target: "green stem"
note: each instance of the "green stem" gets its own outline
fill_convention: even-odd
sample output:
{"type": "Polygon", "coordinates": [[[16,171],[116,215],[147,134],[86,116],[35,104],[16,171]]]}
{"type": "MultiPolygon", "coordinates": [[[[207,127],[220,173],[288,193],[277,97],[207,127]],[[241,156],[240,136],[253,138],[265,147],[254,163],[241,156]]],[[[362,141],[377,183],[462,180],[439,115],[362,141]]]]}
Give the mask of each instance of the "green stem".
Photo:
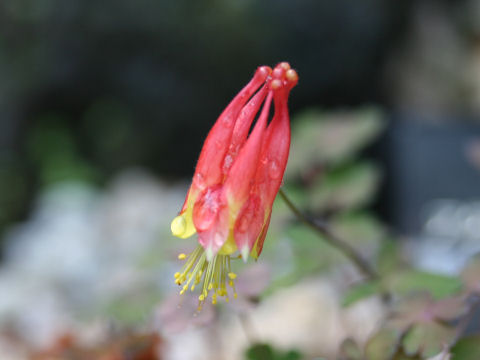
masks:
{"type": "Polygon", "coordinates": [[[311,218],[305,214],[293,203],[282,189],[280,189],[279,193],[282,198],[290,209],[300,221],[320,235],[332,246],[339,250],[343,254],[367,277],[371,279],[378,279],[379,275],[361,255],[348,243],[334,234],[331,230],[326,222],[311,218]]]}

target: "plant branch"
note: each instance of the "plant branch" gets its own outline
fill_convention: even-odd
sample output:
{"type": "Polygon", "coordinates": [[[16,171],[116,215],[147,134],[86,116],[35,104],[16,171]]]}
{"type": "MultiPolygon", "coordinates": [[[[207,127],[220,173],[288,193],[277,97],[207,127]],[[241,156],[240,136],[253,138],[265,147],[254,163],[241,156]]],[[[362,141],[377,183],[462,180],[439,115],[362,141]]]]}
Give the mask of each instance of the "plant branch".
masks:
{"type": "Polygon", "coordinates": [[[290,199],[282,189],[280,189],[279,193],[282,198],[290,209],[300,221],[320,235],[332,246],[338,250],[348,258],[364,275],[371,279],[378,279],[379,275],[363,257],[348,243],[334,234],[327,223],[310,217],[302,212],[290,199]]]}

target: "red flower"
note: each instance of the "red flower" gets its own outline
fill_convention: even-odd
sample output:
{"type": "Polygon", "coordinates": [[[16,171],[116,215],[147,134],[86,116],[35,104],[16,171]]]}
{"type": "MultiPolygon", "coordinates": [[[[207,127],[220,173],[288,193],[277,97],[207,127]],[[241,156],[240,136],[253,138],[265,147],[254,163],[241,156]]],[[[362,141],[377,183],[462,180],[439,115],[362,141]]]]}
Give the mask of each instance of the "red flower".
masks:
{"type": "MultiPolygon", "coordinates": [[[[205,140],[196,168],[192,183],[182,209],[171,225],[172,232],[176,237],[187,238],[197,232],[200,245],[188,258],[181,272],[175,274],[176,282],[183,285],[182,293],[198,284],[202,283],[202,292],[199,298],[201,303],[206,299],[210,290],[214,290],[212,300],[215,304],[217,295],[229,297],[226,287],[227,280],[233,289],[233,280],[236,275],[231,272],[230,257],[238,250],[245,262],[249,254],[256,258],[260,255],[270,219],[273,202],[281,184],[288,157],[290,141],[290,129],[287,102],[289,92],[298,83],[298,76],[288,63],[284,62],[277,65],[274,70],[266,66],[259,67],[251,80],[237,95],[219,117],[205,140]],[[263,103],[263,107],[251,132],[249,130],[263,103]],[[274,104],[273,118],[268,122],[272,100],[274,104]]],[[[187,255],[181,254],[179,259],[185,259],[187,255]]]]}

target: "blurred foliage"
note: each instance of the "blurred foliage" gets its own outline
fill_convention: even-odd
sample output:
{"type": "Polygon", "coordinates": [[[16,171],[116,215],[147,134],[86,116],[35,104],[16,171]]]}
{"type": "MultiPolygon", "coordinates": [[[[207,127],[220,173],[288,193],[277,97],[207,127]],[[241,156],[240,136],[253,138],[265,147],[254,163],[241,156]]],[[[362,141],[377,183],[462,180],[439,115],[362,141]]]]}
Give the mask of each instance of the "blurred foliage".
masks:
{"type": "Polygon", "coordinates": [[[332,112],[321,111],[313,109],[304,111],[296,116],[293,120],[295,125],[292,130],[293,141],[287,171],[287,177],[296,176],[307,176],[312,167],[321,166],[329,166],[347,163],[350,160],[357,158],[360,151],[379,135],[384,126],[379,110],[375,108],[366,108],[352,112],[346,111],[332,112]]]}
{"type": "Polygon", "coordinates": [[[376,191],[380,175],[378,169],[372,164],[368,162],[360,162],[356,164],[346,164],[342,167],[333,168],[320,178],[316,179],[313,185],[313,192],[312,196],[309,200],[313,210],[324,211],[349,208],[354,209],[367,205],[376,191]]]}
{"type": "Polygon", "coordinates": [[[29,189],[29,185],[27,180],[25,177],[25,169],[21,164],[14,159],[3,158],[0,154],[0,189],[4,189],[0,193],[0,233],[1,235],[1,230],[13,221],[21,216],[25,210],[25,204],[28,203],[29,189]]]}
{"type": "Polygon", "coordinates": [[[74,142],[73,135],[69,129],[65,127],[65,121],[60,115],[50,114],[39,119],[38,126],[32,130],[29,136],[27,147],[28,156],[32,163],[36,165],[36,170],[39,175],[39,181],[42,186],[65,181],[77,181],[90,183],[94,181],[96,177],[95,171],[88,162],[82,159],[74,142]]]}
{"type": "Polygon", "coordinates": [[[472,336],[468,336],[459,340],[452,348],[451,352],[453,356],[453,360],[457,359],[464,360],[473,360],[480,359],[480,335],[476,335],[472,336]]]}
{"type": "Polygon", "coordinates": [[[144,293],[130,294],[129,295],[116,298],[99,309],[99,316],[105,316],[110,319],[114,319],[119,324],[124,326],[141,325],[146,319],[150,311],[158,304],[158,300],[162,295],[159,291],[155,291],[151,289],[145,289],[144,293]]]}
{"type": "MultiPolygon", "coordinates": [[[[367,256],[371,256],[380,245],[382,240],[386,235],[386,227],[367,209],[376,195],[382,173],[374,163],[361,159],[359,155],[380,133],[384,126],[381,110],[374,108],[366,108],[354,111],[322,112],[315,110],[308,110],[294,117],[292,129],[292,147],[286,173],[284,189],[294,202],[311,214],[327,220],[333,232],[367,256]]],[[[319,241],[318,234],[314,233],[302,224],[291,224],[284,229],[276,232],[274,224],[268,235],[275,241],[265,241],[266,246],[270,248],[281,233],[287,234],[291,241],[294,265],[293,270],[284,278],[278,280],[278,284],[290,283],[303,276],[320,271],[324,271],[347,261],[340,252],[323,241],[319,241]]],[[[291,218],[290,211],[277,202],[275,210],[276,218],[291,218]]]]}
{"type": "MultiPolygon", "coordinates": [[[[362,151],[369,146],[381,132],[384,126],[381,112],[373,108],[354,111],[344,111],[333,113],[311,110],[299,115],[293,126],[292,150],[284,189],[306,214],[318,218],[329,227],[330,231],[356,249],[359,254],[373,264],[379,276],[372,279],[364,278],[347,287],[341,302],[346,307],[368,298],[375,297],[382,301],[385,312],[385,319],[363,347],[350,339],[345,340],[339,348],[338,357],[343,360],[387,360],[432,359],[448,360],[463,330],[463,322],[468,320],[479,302],[480,258],[474,258],[459,277],[426,272],[413,268],[403,256],[400,243],[390,235],[388,230],[368,209],[375,197],[381,178],[381,171],[375,163],[362,159],[362,151]]],[[[293,264],[291,271],[275,283],[274,287],[290,284],[307,275],[341,268],[349,261],[343,254],[302,223],[289,222],[283,231],[291,240],[293,264]]],[[[459,349],[452,359],[469,359],[463,355],[472,342],[459,343],[459,349]]],[[[287,217],[288,211],[280,206],[276,215],[287,217]]]]}
{"type": "Polygon", "coordinates": [[[270,345],[266,344],[253,344],[246,352],[246,359],[251,360],[299,360],[303,359],[302,355],[298,351],[294,350],[286,351],[288,352],[283,352],[273,349],[270,345]]]}
{"type": "MultiPolygon", "coordinates": [[[[369,298],[376,298],[383,319],[363,344],[347,337],[339,346],[337,354],[340,360],[448,360],[451,352],[453,360],[469,359],[476,336],[463,338],[469,320],[480,303],[480,257],[474,257],[459,276],[448,276],[415,269],[403,255],[401,244],[371,210],[382,176],[380,169],[374,162],[364,159],[364,152],[380,134],[384,123],[381,111],[369,108],[332,113],[309,111],[293,122],[293,144],[303,144],[318,137],[337,121],[342,122],[342,130],[335,141],[343,144],[342,149],[323,155],[323,139],[291,153],[292,165],[286,177],[284,189],[308,216],[319,220],[374,267],[378,275],[372,278],[357,276],[345,254],[293,217],[291,211],[280,201],[276,202],[271,226],[262,259],[275,258],[270,269],[261,268],[239,271],[236,286],[239,296],[232,304],[241,315],[260,304],[264,295],[308,277],[332,273],[347,281],[342,284],[339,304],[345,309],[369,298]],[[310,155],[308,163],[301,160],[310,155]]],[[[28,140],[27,155],[37,168],[39,186],[46,187],[66,181],[100,184],[104,179],[102,172],[85,161],[71,131],[63,125],[62,114],[50,113],[41,118],[28,140]]],[[[111,359],[150,359],[156,339],[131,336],[117,338],[99,346],[86,349],[72,341],[57,344],[41,353],[35,353],[36,359],[74,355],[81,360],[111,353],[111,359]]],[[[138,326],[146,322],[161,295],[158,289],[147,283],[139,284],[135,292],[122,292],[102,303],[96,315],[108,318],[121,327],[138,326]]],[[[158,319],[163,331],[181,332],[191,327],[217,324],[225,307],[206,306],[198,315],[198,296],[184,297],[182,306],[178,307],[178,298],[166,299],[158,308],[158,319]]],[[[111,100],[101,100],[91,107],[86,117],[92,125],[108,113],[119,117],[119,131],[105,142],[92,140],[92,150],[104,154],[126,146],[125,137],[130,130],[128,117],[120,104],[111,100]]],[[[278,349],[267,343],[257,343],[245,350],[245,359],[300,360],[307,356],[303,349],[287,351],[278,349]]],[[[170,246],[155,240],[155,247],[138,257],[136,265],[153,273],[173,256],[165,250],[170,246]]],[[[103,136],[107,138],[114,125],[108,122],[103,125],[103,136]]]]}

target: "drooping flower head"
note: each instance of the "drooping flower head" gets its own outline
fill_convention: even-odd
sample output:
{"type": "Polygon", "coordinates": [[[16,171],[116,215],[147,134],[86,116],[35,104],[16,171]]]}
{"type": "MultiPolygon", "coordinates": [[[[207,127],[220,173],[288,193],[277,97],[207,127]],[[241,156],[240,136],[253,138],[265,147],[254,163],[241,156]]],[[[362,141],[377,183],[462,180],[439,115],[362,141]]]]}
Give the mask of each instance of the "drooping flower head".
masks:
{"type": "Polygon", "coordinates": [[[210,131],[204,143],[185,202],[178,216],[172,221],[171,228],[173,235],[182,238],[188,238],[197,232],[199,245],[190,255],[180,254],[178,258],[186,261],[181,271],[175,274],[177,284],[183,285],[182,294],[189,288],[193,291],[198,284],[201,288],[200,307],[212,291],[212,302],[216,304],[217,296],[224,296],[228,302],[227,284],[231,287],[235,297],[234,280],[236,276],[231,270],[230,261],[238,252],[245,262],[250,255],[256,259],[261,253],[270,219],[273,202],[281,184],[288,157],[290,142],[290,128],[287,102],[290,91],[298,82],[298,74],[285,62],[281,62],[273,70],[267,66],[259,67],[250,81],[235,97],[220,116],[210,131]],[[268,119],[273,102],[273,117],[268,119]],[[256,116],[257,120],[250,131],[256,116]]]}

